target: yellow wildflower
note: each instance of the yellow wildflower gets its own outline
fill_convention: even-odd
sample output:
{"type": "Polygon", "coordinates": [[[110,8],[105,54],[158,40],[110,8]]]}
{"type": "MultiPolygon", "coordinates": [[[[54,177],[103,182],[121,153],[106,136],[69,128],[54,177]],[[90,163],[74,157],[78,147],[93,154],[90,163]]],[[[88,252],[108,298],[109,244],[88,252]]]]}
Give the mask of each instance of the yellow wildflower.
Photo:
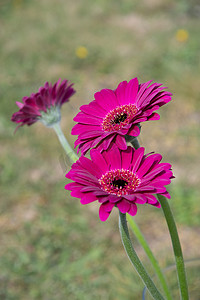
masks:
{"type": "Polygon", "coordinates": [[[178,31],[177,29],[176,36],[176,40],[179,42],[186,42],[188,40],[189,36],[189,35],[188,31],[183,29],[179,29],[178,31]]]}
{"type": "Polygon", "coordinates": [[[76,52],[75,52],[77,57],[81,59],[85,59],[88,55],[88,51],[86,47],[82,46],[80,46],[76,48],[76,52]]]}

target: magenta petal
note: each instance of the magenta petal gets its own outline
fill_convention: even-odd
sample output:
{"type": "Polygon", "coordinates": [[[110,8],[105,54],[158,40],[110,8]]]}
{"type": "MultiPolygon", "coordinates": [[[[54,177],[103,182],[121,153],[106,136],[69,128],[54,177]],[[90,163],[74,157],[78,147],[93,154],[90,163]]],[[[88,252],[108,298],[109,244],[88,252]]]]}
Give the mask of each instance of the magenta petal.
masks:
{"type": "Polygon", "coordinates": [[[104,89],[99,92],[95,93],[94,97],[98,104],[99,105],[105,110],[109,112],[111,110],[115,108],[117,104],[117,100],[115,95],[113,91],[108,89],[104,89]]]}
{"type": "Polygon", "coordinates": [[[119,135],[117,135],[115,141],[116,144],[118,148],[122,150],[126,150],[127,149],[127,145],[124,137],[123,137],[119,135]]]}
{"type": "Polygon", "coordinates": [[[100,126],[99,125],[95,125],[85,124],[87,125],[79,124],[79,123],[75,125],[72,129],[71,134],[74,135],[78,135],[82,133],[88,132],[92,132],[90,133],[98,131],[102,132],[98,129],[100,129],[100,126]]]}
{"type": "Polygon", "coordinates": [[[131,216],[135,216],[137,213],[137,206],[135,204],[131,204],[131,206],[128,212],[131,216]]]}
{"type": "Polygon", "coordinates": [[[135,151],[133,157],[133,161],[134,165],[132,170],[133,172],[137,172],[138,169],[142,160],[144,153],[144,147],[141,147],[136,150],[135,151]]]}
{"type": "Polygon", "coordinates": [[[141,204],[145,204],[147,202],[147,198],[144,194],[140,194],[142,195],[137,196],[135,200],[135,203],[141,204]]]}
{"type": "Polygon", "coordinates": [[[137,170],[137,174],[140,178],[142,177],[146,174],[147,174],[150,169],[154,163],[157,163],[158,164],[162,158],[163,157],[159,154],[154,154],[146,158],[142,164],[141,165],[138,171],[137,170]]]}
{"type": "Polygon", "coordinates": [[[71,193],[71,195],[72,197],[81,198],[83,194],[77,189],[76,190],[72,190],[71,193]]]}
{"type": "Polygon", "coordinates": [[[127,81],[124,81],[120,83],[117,88],[115,92],[117,97],[116,98],[118,99],[119,105],[123,105],[125,102],[125,98],[126,98],[125,94],[127,85],[127,81]]]}
{"type": "Polygon", "coordinates": [[[74,121],[86,124],[96,125],[100,125],[102,123],[102,119],[97,118],[94,116],[87,115],[81,112],[77,114],[75,118],[74,116],[74,120],[73,118],[74,121]]]}
{"type": "Polygon", "coordinates": [[[92,161],[104,172],[106,172],[108,170],[108,166],[106,161],[105,160],[98,150],[94,149],[90,151],[90,153],[92,161]]]}
{"type": "Polygon", "coordinates": [[[138,80],[137,78],[132,78],[134,79],[130,80],[126,88],[125,99],[124,104],[128,104],[131,103],[135,104],[139,85],[138,80]]]}
{"type": "Polygon", "coordinates": [[[158,208],[162,207],[161,206],[160,202],[158,200],[157,203],[153,204],[152,205],[158,208]]]}
{"type": "Polygon", "coordinates": [[[17,101],[16,102],[17,105],[20,109],[23,108],[24,104],[17,101]]]}
{"type": "Polygon", "coordinates": [[[81,197],[80,203],[84,205],[95,201],[99,199],[94,195],[91,193],[87,193],[86,195],[82,196],[82,199],[81,197]]]}
{"type": "Polygon", "coordinates": [[[104,203],[103,205],[102,203],[99,209],[99,216],[101,221],[103,222],[107,220],[110,214],[110,212],[105,211],[104,207],[104,203]]]}
{"type": "Polygon", "coordinates": [[[116,204],[119,210],[123,213],[125,213],[129,211],[131,206],[131,205],[128,201],[124,200],[121,201],[116,204]]]}
{"type": "Polygon", "coordinates": [[[103,118],[104,118],[107,112],[97,104],[96,100],[94,100],[87,105],[82,105],[80,108],[80,110],[86,114],[94,116],[102,119],[103,118]]]}
{"type": "Polygon", "coordinates": [[[72,191],[72,190],[76,189],[80,189],[84,186],[79,184],[80,183],[71,182],[69,183],[66,185],[65,184],[65,189],[68,190],[72,191]]]}
{"type": "Polygon", "coordinates": [[[99,146],[101,152],[101,150],[106,150],[110,147],[111,143],[112,145],[113,135],[110,135],[106,137],[105,138],[99,146]]]}
{"type": "Polygon", "coordinates": [[[149,118],[148,116],[148,120],[159,120],[160,119],[160,115],[157,113],[153,113],[149,118]]]}
{"type": "Polygon", "coordinates": [[[115,205],[114,203],[107,202],[103,204],[104,206],[104,210],[107,212],[111,212],[113,208],[115,205]]]}
{"type": "Polygon", "coordinates": [[[83,168],[87,170],[88,172],[89,170],[89,173],[95,176],[96,177],[97,177],[101,176],[101,172],[102,173],[99,168],[98,165],[94,164],[91,160],[85,157],[81,156],[79,159],[80,164],[84,167],[83,168]]]}
{"type": "Polygon", "coordinates": [[[109,165],[110,165],[111,169],[121,169],[121,157],[119,149],[114,145],[110,150],[109,153],[109,155],[106,155],[107,153],[105,155],[106,160],[109,165]]]}
{"type": "Polygon", "coordinates": [[[131,167],[132,155],[132,148],[130,147],[129,146],[126,150],[121,152],[122,166],[123,169],[129,169],[130,165],[131,167]]]}
{"type": "Polygon", "coordinates": [[[158,202],[157,198],[153,195],[150,195],[150,194],[146,196],[147,198],[148,203],[153,205],[157,203],[158,202]]]}
{"type": "Polygon", "coordinates": [[[133,127],[130,127],[132,128],[128,131],[128,135],[136,137],[140,134],[140,130],[138,126],[137,125],[133,127]]]}
{"type": "Polygon", "coordinates": [[[167,192],[162,193],[162,196],[167,197],[165,198],[171,199],[171,195],[166,191],[167,192]]]}
{"type": "Polygon", "coordinates": [[[151,80],[147,82],[142,84],[139,86],[139,90],[137,96],[137,101],[136,102],[139,107],[139,103],[138,102],[146,89],[147,89],[148,85],[153,81],[151,80]]]}
{"type": "Polygon", "coordinates": [[[111,203],[115,203],[120,201],[122,198],[115,195],[109,195],[109,200],[111,203]]]}

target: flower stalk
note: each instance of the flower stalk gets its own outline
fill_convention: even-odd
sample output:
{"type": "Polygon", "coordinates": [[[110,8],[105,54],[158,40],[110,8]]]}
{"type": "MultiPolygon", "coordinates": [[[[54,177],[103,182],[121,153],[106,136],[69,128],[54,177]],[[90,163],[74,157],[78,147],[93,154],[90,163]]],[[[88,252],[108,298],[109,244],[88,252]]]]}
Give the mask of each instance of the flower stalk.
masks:
{"type": "Polygon", "coordinates": [[[128,213],[127,215],[127,219],[132,230],[138,240],[143,248],[149,259],[162,286],[164,292],[166,296],[167,300],[172,300],[172,297],[169,290],[164,274],[163,274],[159,265],[148,244],[142,233],[134,220],[128,213]]]}
{"type": "MultiPolygon", "coordinates": [[[[187,300],[189,299],[187,282],[185,269],[183,256],[180,242],[176,225],[173,215],[168,202],[166,198],[159,194],[157,194],[157,197],[160,203],[164,213],[169,230],[172,242],[175,258],[177,268],[177,272],[180,290],[181,298],[183,300],[187,300]]],[[[138,141],[137,138],[134,138],[130,140],[130,142],[135,149],[138,149],[140,146],[138,141]]],[[[162,285],[162,276],[161,274],[161,278],[159,274],[159,278],[162,285]]],[[[137,234],[137,233],[134,227],[134,233],[137,234]]],[[[149,259],[151,260],[150,256],[148,255],[149,259]]]]}
{"type": "Polygon", "coordinates": [[[62,131],[59,123],[56,123],[52,125],[52,127],[56,133],[60,142],[64,149],[71,162],[71,163],[75,163],[78,159],[78,157],[73,150],[69,144],[62,131]]]}
{"type": "Polygon", "coordinates": [[[181,298],[183,300],[187,300],[189,299],[187,282],[185,269],[183,256],[180,242],[176,225],[173,215],[168,202],[166,198],[161,195],[157,194],[157,196],[161,204],[161,206],[163,210],[169,230],[173,247],[175,258],[177,270],[177,274],[179,283],[181,298]]]}
{"type": "Polygon", "coordinates": [[[122,241],[123,244],[126,252],[131,262],[135,268],[147,288],[154,299],[159,300],[164,300],[163,296],[162,296],[158,290],[150,277],[146,271],[143,265],[137,255],[133,247],[132,243],[130,239],[127,223],[126,216],[126,214],[124,214],[119,211],[119,228],[122,241]]]}

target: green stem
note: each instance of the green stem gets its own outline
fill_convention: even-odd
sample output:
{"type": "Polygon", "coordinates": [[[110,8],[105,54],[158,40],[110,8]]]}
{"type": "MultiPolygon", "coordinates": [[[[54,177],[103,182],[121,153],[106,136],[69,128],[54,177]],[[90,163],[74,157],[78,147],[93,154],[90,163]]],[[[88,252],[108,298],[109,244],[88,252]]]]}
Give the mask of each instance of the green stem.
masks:
{"type": "Polygon", "coordinates": [[[131,139],[130,138],[130,142],[135,149],[141,148],[140,147],[140,145],[136,137],[135,137],[131,139]]]}
{"type": "MultiPolygon", "coordinates": [[[[172,298],[166,281],[163,273],[157,261],[147,243],[139,228],[130,215],[127,215],[127,218],[130,225],[135,235],[140,243],[144,249],[158,277],[162,286],[166,296],[168,300],[171,300],[172,298]]],[[[141,146],[140,145],[136,137],[128,137],[127,141],[129,141],[135,149],[137,149],[141,146]]]]}
{"type": "Polygon", "coordinates": [[[187,282],[185,269],[183,256],[180,242],[178,234],[177,229],[173,215],[168,202],[166,198],[164,196],[157,194],[158,199],[161,204],[167,223],[169,230],[172,242],[175,258],[178,278],[181,296],[181,299],[185,300],[189,299],[187,282]]]}
{"type": "Polygon", "coordinates": [[[150,261],[151,262],[156,274],[159,279],[165,293],[166,297],[168,300],[172,300],[172,296],[171,295],[165,278],[157,261],[148,245],[148,244],[144,237],[139,228],[132,217],[128,214],[127,215],[127,219],[132,230],[138,240],[142,246],[148,257],[150,261]]]}
{"type": "Polygon", "coordinates": [[[123,245],[124,245],[125,250],[131,262],[135,268],[147,288],[154,299],[159,300],[164,300],[163,296],[160,293],[151,279],[137,255],[133,247],[131,242],[127,225],[126,216],[126,214],[124,214],[119,211],[119,228],[123,245]]]}
{"type": "Polygon", "coordinates": [[[71,162],[74,163],[78,160],[78,157],[73,150],[69,144],[62,131],[59,123],[55,123],[52,127],[55,131],[57,135],[59,140],[65,151],[71,162]]]}

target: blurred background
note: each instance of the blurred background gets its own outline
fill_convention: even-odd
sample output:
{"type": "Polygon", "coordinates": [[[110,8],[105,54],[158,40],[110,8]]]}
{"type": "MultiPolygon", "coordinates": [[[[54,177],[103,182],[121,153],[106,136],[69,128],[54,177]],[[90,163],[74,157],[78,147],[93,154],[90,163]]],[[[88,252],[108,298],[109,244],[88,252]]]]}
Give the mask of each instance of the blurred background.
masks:
{"type": "MultiPolygon", "coordinates": [[[[96,299],[112,300],[133,299],[140,299],[143,286],[127,258],[122,246],[118,230],[118,212],[114,209],[106,224],[100,221],[98,215],[98,204],[83,206],[64,189],[66,183],[65,174],[70,167],[66,162],[64,153],[54,132],[46,128],[39,122],[30,127],[24,126],[14,134],[15,124],[10,121],[11,116],[17,109],[15,102],[34,92],[47,81],[54,83],[58,78],[71,80],[77,92],[62,109],[62,128],[72,147],[76,137],[70,135],[74,117],[77,113],[80,105],[89,103],[93,98],[94,93],[103,88],[115,89],[120,81],[129,80],[137,76],[140,82],[151,80],[163,83],[173,94],[173,101],[159,110],[161,120],[142,124],[142,133],[139,139],[141,145],[146,147],[146,151],[160,152],[163,156],[163,162],[172,162],[175,178],[169,189],[173,198],[170,201],[178,226],[185,259],[198,257],[200,246],[199,164],[200,138],[199,126],[200,114],[200,75],[200,41],[199,37],[200,21],[200,7],[197,0],[98,0],[94,1],[44,0],[37,1],[25,0],[0,0],[0,191],[0,299],[12,300],[55,299],[85,300],[96,299]]],[[[174,262],[170,239],[161,209],[143,205],[139,207],[136,219],[157,258],[163,268],[174,262]]],[[[150,274],[154,274],[144,253],[133,236],[133,241],[138,254],[142,258],[150,274]]]]}

